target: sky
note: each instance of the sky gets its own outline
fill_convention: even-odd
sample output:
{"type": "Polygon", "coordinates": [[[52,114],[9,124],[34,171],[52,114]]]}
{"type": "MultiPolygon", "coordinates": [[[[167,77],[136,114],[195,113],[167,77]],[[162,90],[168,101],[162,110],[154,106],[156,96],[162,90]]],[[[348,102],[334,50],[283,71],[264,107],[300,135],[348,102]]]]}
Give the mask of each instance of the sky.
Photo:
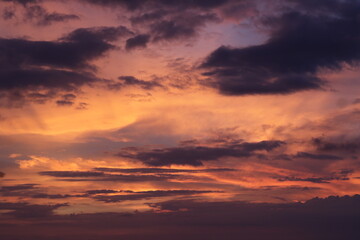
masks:
{"type": "Polygon", "coordinates": [[[0,0],[0,238],[7,240],[131,240],[194,239],[199,240],[224,239],[267,240],[280,239],[303,240],[359,239],[360,205],[360,68],[360,0],[354,0],[37,0],[0,0]]]}

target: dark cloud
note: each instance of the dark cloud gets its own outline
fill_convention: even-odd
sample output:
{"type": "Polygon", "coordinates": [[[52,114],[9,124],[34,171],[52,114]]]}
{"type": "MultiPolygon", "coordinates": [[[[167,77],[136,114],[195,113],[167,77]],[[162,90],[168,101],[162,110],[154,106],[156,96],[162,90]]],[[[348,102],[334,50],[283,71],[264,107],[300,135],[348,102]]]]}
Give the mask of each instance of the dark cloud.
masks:
{"type": "Polygon", "coordinates": [[[93,177],[104,176],[104,173],[100,172],[82,171],[42,171],[44,172],[39,172],[39,174],[44,176],[61,177],[68,177],[72,178],[83,177],[93,177]]]}
{"type": "Polygon", "coordinates": [[[6,186],[2,186],[0,189],[0,193],[4,193],[16,191],[23,190],[35,189],[33,188],[37,185],[35,184],[18,184],[20,185],[6,186]]]}
{"type": "Polygon", "coordinates": [[[63,199],[73,197],[82,197],[85,195],[77,195],[61,194],[54,194],[40,193],[36,193],[38,194],[33,194],[28,197],[35,198],[52,199],[63,199]]]}
{"type": "Polygon", "coordinates": [[[304,90],[317,89],[323,88],[325,81],[317,76],[320,70],[341,70],[344,64],[354,65],[360,61],[360,44],[358,40],[360,33],[358,29],[359,22],[358,15],[360,11],[360,3],[356,1],[337,1],[339,7],[333,9],[331,13],[318,15],[293,9],[278,16],[263,18],[263,24],[271,28],[270,38],[264,44],[241,48],[234,48],[223,46],[211,53],[202,64],[201,68],[209,70],[203,74],[209,78],[205,84],[218,89],[222,94],[231,95],[260,94],[286,94],[304,90]],[[344,5],[351,5],[351,11],[347,8],[343,8],[344,5]]]}
{"type": "Polygon", "coordinates": [[[9,20],[15,17],[15,10],[11,8],[4,8],[2,15],[2,18],[5,20],[9,20]]]}
{"type": "Polygon", "coordinates": [[[149,43],[150,37],[150,36],[146,34],[142,34],[131,38],[127,39],[126,44],[126,48],[127,50],[131,50],[137,48],[146,48],[148,41],[149,43]]]}
{"type": "Polygon", "coordinates": [[[160,83],[154,80],[148,81],[142,80],[137,78],[133,76],[121,76],[117,79],[120,81],[115,82],[115,81],[109,84],[108,83],[108,88],[117,90],[127,86],[135,86],[141,88],[145,90],[149,90],[153,89],[157,87],[164,87],[160,83]]]}
{"type": "MultiPolygon", "coordinates": [[[[224,6],[224,7],[220,9],[221,11],[221,15],[224,19],[228,19],[237,21],[245,19],[250,19],[258,15],[259,15],[259,11],[256,5],[260,2],[256,1],[241,0],[238,0],[234,1],[228,1],[229,3],[224,6]]],[[[269,1],[269,2],[274,3],[274,2],[269,1]]]]}
{"type": "Polygon", "coordinates": [[[19,97],[27,98],[28,100],[28,101],[40,104],[44,104],[47,101],[53,98],[55,94],[55,92],[53,91],[48,91],[44,93],[34,92],[32,92],[25,95],[21,96],[21,93],[18,94],[20,94],[19,97]]]}
{"type": "Polygon", "coordinates": [[[41,20],[38,23],[38,24],[43,25],[49,25],[55,22],[65,22],[71,20],[76,20],[80,19],[80,17],[76,15],[72,14],[65,14],[59,13],[53,12],[55,13],[49,13],[43,16],[41,20]]]}
{"type": "Polygon", "coordinates": [[[134,10],[139,8],[140,7],[146,2],[149,0],[132,0],[134,1],[128,0],[83,0],[85,1],[94,4],[109,7],[120,6],[125,7],[130,10],[134,10]]]}
{"type": "MultiPolygon", "coordinates": [[[[112,42],[117,40],[121,37],[126,37],[133,34],[129,29],[123,26],[120,26],[116,27],[101,27],[85,28],[81,28],[77,29],[70,33],[62,39],[64,40],[72,42],[91,42],[95,43],[106,42],[112,42]]],[[[99,54],[94,54],[97,55],[101,55],[101,53],[99,54]]]]}
{"type": "MultiPolygon", "coordinates": [[[[107,27],[85,28],[77,29],[61,39],[54,41],[33,41],[21,39],[0,39],[0,52],[3,57],[0,60],[0,98],[4,103],[0,105],[21,105],[27,101],[41,102],[42,103],[54,97],[59,92],[72,92],[77,90],[84,85],[90,85],[101,80],[96,77],[93,72],[95,68],[89,61],[102,57],[108,51],[116,47],[110,43],[123,36],[127,36],[131,32],[121,25],[120,27],[107,27]],[[44,95],[43,91],[48,91],[50,94],[44,95]],[[40,94],[44,96],[39,99],[40,94]]],[[[61,105],[68,104],[74,99],[64,98],[57,103],[61,105]]]]}
{"type": "Polygon", "coordinates": [[[35,3],[41,2],[41,0],[1,0],[5,2],[9,2],[18,3],[24,5],[35,3]]]}
{"type": "Polygon", "coordinates": [[[164,19],[156,22],[150,25],[150,32],[152,35],[152,40],[156,42],[164,40],[168,41],[175,40],[181,40],[193,37],[198,33],[200,27],[202,27],[208,22],[218,21],[219,20],[215,14],[209,14],[205,14],[201,15],[197,14],[183,14],[174,16],[170,19],[164,19]]]}
{"type": "Polygon", "coordinates": [[[30,5],[25,5],[25,16],[24,16],[26,21],[34,21],[37,23],[36,24],[45,26],[46,25],[50,25],[56,22],[64,22],[72,20],[76,20],[80,19],[80,17],[74,14],[67,14],[59,13],[55,12],[49,13],[46,9],[39,5],[34,5],[28,6],[30,5]]]}
{"type": "Polygon", "coordinates": [[[149,175],[137,175],[115,174],[107,174],[102,172],[94,171],[45,171],[43,172],[39,172],[40,175],[46,176],[50,176],[58,178],[62,181],[105,181],[134,182],[157,181],[168,181],[166,180],[177,178],[177,176],[167,174],[149,175]]]}
{"type": "Polygon", "coordinates": [[[79,105],[75,108],[78,110],[83,110],[87,109],[87,108],[89,104],[84,102],[81,102],[77,104],[79,105]]]}
{"type": "Polygon", "coordinates": [[[168,14],[168,11],[162,9],[158,9],[153,11],[140,14],[141,15],[133,16],[130,19],[132,25],[143,25],[156,22],[157,20],[161,19],[168,14]]]}
{"type": "MultiPolygon", "coordinates": [[[[28,22],[33,22],[38,25],[42,26],[46,26],[58,22],[66,22],[72,20],[78,20],[81,18],[74,14],[67,14],[55,12],[48,12],[43,6],[38,4],[42,1],[39,1],[19,0],[21,1],[5,1],[7,2],[11,2],[19,4],[23,7],[24,11],[23,21],[28,22]]],[[[12,19],[15,15],[16,8],[16,4],[13,8],[5,8],[3,15],[3,19],[6,20],[12,19]]]]}
{"type": "Polygon", "coordinates": [[[100,81],[91,73],[78,73],[73,71],[37,69],[23,70],[20,69],[16,70],[6,70],[0,71],[0,106],[9,107],[22,107],[24,104],[32,102],[41,104],[54,98],[58,93],[62,92],[77,91],[81,86],[90,85],[98,81],[100,81]]]}
{"type": "Polygon", "coordinates": [[[294,8],[308,11],[308,13],[319,14],[325,14],[334,13],[338,15],[342,15],[355,14],[359,10],[355,7],[359,6],[359,1],[357,0],[320,0],[316,1],[306,0],[287,0],[288,3],[295,4],[294,8]]]}
{"type": "Polygon", "coordinates": [[[88,195],[80,194],[73,195],[69,194],[49,194],[42,191],[45,190],[39,187],[38,188],[38,184],[18,184],[20,185],[5,186],[1,187],[0,190],[0,195],[6,197],[36,198],[49,199],[62,199],[74,197],[85,197],[88,195]]]}
{"type": "Polygon", "coordinates": [[[360,147],[360,138],[350,139],[328,139],[321,137],[317,137],[319,138],[314,138],[313,137],[312,142],[319,151],[332,152],[348,152],[353,153],[357,152],[360,147]]]}
{"type": "Polygon", "coordinates": [[[289,190],[292,191],[290,190],[299,191],[309,191],[316,190],[320,190],[323,188],[315,187],[310,187],[298,186],[294,185],[296,186],[292,186],[278,187],[270,187],[269,190],[276,189],[283,189],[289,191],[289,190]]]}
{"type": "Polygon", "coordinates": [[[136,200],[142,200],[146,199],[162,197],[177,196],[190,195],[194,195],[206,193],[212,193],[215,191],[207,191],[187,190],[158,190],[154,191],[150,191],[134,192],[124,195],[98,195],[93,198],[97,200],[109,203],[114,202],[118,202],[136,200]]]}
{"type": "Polygon", "coordinates": [[[283,178],[279,178],[278,181],[298,181],[302,182],[302,181],[306,182],[319,183],[329,183],[332,181],[337,180],[341,180],[345,181],[350,179],[346,177],[311,177],[307,178],[289,177],[285,177],[283,178]]]}
{"type": "Polygon", "coordinates": [[[223,0],[205,1],[161,1],[92,1],[90,0],[89,2],[106,6],[122,6],[129,10],[134,10],[130,18],[132,25],[142,33],[128,40],[126,44],[126,49],[130,50],[136,48],[145,48],[149,42],[163,42],[182,41],[192,39],[197,36],[200,31],[207,23],[220,21],[220,19],[212,9],[223,5],[228,2],[223,0]]]}
{"type": "MultiPolygon", "coordinates": [[[[333,196],[326,198],[315,198],[302,203],[298,202],[292,203],[253,203],[237,201],[215,202],[203,202],[191,200],[177,200],[148,204],[155,210],[150,212],[122,213],[100,213],[86,214],[54,215],[52,211],[43,211],[48,218],[40,224],[17,224],[12,221],[8,221],[4,224],[0,224],[0,235],[5,239],[47,240],[57,238],[65,240],[85,239],[90,240],[97,240],[105,237],[110,240],[115,240],[121,238],[136,240],[146,239],[153,240],[159,240],[172,239],[176,240],[187,239],[191,240],[206,239],[218,239],[237,240],[240,236],[245,239],[260,240],[267,239],[271,240],[282,239],[287,235],[287,239],[296,240],[308,239],[313,240],[335,240],[339,239],[356,240],[360,237],[360,231],[358,227],[358,220],[360,216],[360,195],[339,197],[333,196]]],[[[26,203],[0,203],[0,209],[7,209],[26,208],[26,203]]],[[[5,217],[15,216],[7,214],[5,217]]]]}
{"type": "Polygon", "coordinates": [[[61,96],[61,99],[56,101],[56,104],[60,106],[70,106],[74,104],[74,100],[76,99],[76,95],[69,93],[67,94],[65,94],[61,96]]]}
{"type": "Polygon", "coordinates": [[[57,105],[62,106],[70,106],[74,104],[74,102],[65,100],[57,100],[56,103],[57,105]]]}
{"type": "Polygon", "coordinates": [[[201,8],[205,9],[218,7],[228,2],[228,0],[185,0],[181,1],[171,0],[154,0],[156,1],[150,0],[84,0],[90,3],[105,6],[109,6],[111,7],[116,6],[120,6],[125,7],[130,10],[136,10],[142,8],[146,8],[150,7],[157,8],[174,8],[179,10],[183,10],[189,8],[201,8]]]}
{"type": "Polygon", "coordinates": [[[344,158],[337,156],[333,155],[321,154],[314,154],[306,152],[299,152],[294,156],[297,158],[306,158],[318,160],[341,160],[344,158]]]}
{"type": "MultiPolygon", "coordinates": [[[[79,87],[83,85],[92,83],[98,80],[93,74],[89,73],[79,73],[71,71],[57,70],[43,70],[39,69],[23,70],[18,70],[6,70],[0,71],[0,91],[3,90],[11,91],[12,90],[29,90],[31,91],[52,89],[55,90],[74,91],[79,87]]],[[[38,97],[41,95],[29,95],[32,97],[38,97]]]]}
{"type": "Polygon", "coordinates": [[[76,97],[77,96],[71,93],[67,93],[69,94],[65,94],[61,96],[62,98],[63,99],[69,101],[71,101],[75,99],[76,97]]]}
{"type": "Polygon", "coordinates": [[[0,202],[0,209],[3,210],[9,210],[10,212],[4,214],[20,218],[42,218],[49,217],[54,215],[54,210],[55,210],[61,207],[68,206],[67,204],[45,205],[39,205],[24,203],[16,203],[0,202]]]}
{"type": "Polygon", "coordinates": [[[166,166],[174,164],[177,165],[183,165],[202,166],[204,161],[209,161],[216,160],[223,157],[249,157],[254,155],[254,151],[263,150],[269,151],[284,144],[282,141],[262,141],[253,143],[247,142],[216,147],[198,146],[185,146],[169,148],[146,150],[126,149],[115,155],[122,157],[137,159],[146,164],[152,166],[166,166]]]}
{"type": "Polygon", "coordinates": [[[88,62],[102,56],[106,52],[114,48],[114,46],[108,42],[114,41],[122,36],[126,36],[129,32],[125,27],[119,26],[121,27],[107,27],[85,28],[77,29],[58,41],[33,41],[21,39],[0,39],[0,51],[4,57],[1,59],[2,69],[12,69],[22,67],[40,67],[44,66],[51,67],[72,69],[91,68],[88,62]]]}
{"type": "Polygon", "coordinates": [[[95,168],[94,170],[98,171],[107,172],[111,172],[132,173],[141,173],[145,174],[150,173],[192,173],[207,172],[211,173],[212,172],[221,172],[236,171],[236,169],[224,168],[204,169],[179,169],[159,168],[122,168],[95,168]]]}
{"type": "Polygon", "coordinates": [[[121,192],[123,191],[111,190],[103,189],[105,190],[89,190],[84,193],[91,195],[99,194],[103,194],[116,193],[121,192]]]}
{"type": "Polygon", "coordinates": [[[356,98],[353,102],[353,104],[359,104],[360,102],[360,98],[356,98]]]}
{"type": "Polygon", "coordinates": [[[350,175],[353,173],[353,170],[349,169],[344,169],[340,171],[332,173],[330,176],[320,177],[298,177],[290,176],[278,178],[277,177],[278,181],[295,181],[304,182],[323,183],[329,183],[332,181],[346,181],[350,179],[349,176],[350,175]]]}

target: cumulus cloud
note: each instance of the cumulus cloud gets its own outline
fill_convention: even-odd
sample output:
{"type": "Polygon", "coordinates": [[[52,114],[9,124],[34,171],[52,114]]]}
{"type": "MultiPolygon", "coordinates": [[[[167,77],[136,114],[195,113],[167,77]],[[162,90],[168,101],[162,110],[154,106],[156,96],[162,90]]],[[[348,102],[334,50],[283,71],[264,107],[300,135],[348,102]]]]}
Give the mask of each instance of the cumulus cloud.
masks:
{"type": "Polygon", "coordinates": [[[202,64],[200,68],[208,70],[202,74],[209,79],[203,83],[217,89],[223,94],[228,95],[269,94],[287,94],[300,91],[324,88],[326,81],[319,77],[319,72],[324,69],[331,70],[341,70],[344,64],[354,65],[360,61],[360,55],[353,49],[359,49],[359,33],[357,29],[359,23],[357,16],[360,10],[360,5],[358,1],[330,1],[336,4],[337,8],[330,8],[328,4],[323,1],[311,4],[307,1],[296,1],[302,6],[307,6],[307,12],[302,11],[302,7],[291,8],[279,15],[263,18],[262,23],[271,29],[270,38],[263,44],[241,48],[222,46],[211,53],[202,64]],[[320,7],[327,10],[318,15],[314,14],[320,7]]]}
{"type": "MultiPolygon", "coordinates": [[[[13,106],[17,101],[21,107],[21,102],[32,101],[40,101],[44,102],[56,96],[56,93],[66,92],[70,94],[85,85],[89,85],[101,81],[94,74],[95,67],[89,62],[95,59],[103,57],[106,52],[116,47],[110,43],[123,36],[127,36],[132,33],[123,26],[117,27],[106,27],[84,28],[77,29],[62,38],[55,41],[34,41],[22,39],[8,38],[0,38],[0,51],[3,56],[0,60],[1,65],[0,70],[0,101],[2,98],[2,105],[6,105],[13,106]]],[[[59,100],[58,105],[71,104],[69,98],[59,100]]]]}

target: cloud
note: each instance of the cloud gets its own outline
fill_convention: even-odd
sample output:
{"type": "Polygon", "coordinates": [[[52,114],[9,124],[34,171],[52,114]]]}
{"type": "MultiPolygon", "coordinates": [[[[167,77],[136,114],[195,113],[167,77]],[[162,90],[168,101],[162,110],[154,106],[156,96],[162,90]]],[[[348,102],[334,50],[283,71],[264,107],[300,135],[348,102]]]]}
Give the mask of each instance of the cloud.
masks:
{"type": "Polygon", "coordinates": [[[11,2],[18,3],[24,5],[26,5],[30,3],[30,4],[35,3],[37,3],[41,1],[42,0],[2,0],[5,2],[11,2]]]}
{"type": "Polygon", "coordinates": [[[6,186],[2,186],[0,190],[0,193],[12,192],[14,191],[25,190],[34,189],[34,186],[38,185],[36,184],[18,184],[20,185],[6,186]]]}
{"type": "Polygon", "coordinates": [[[104,176],[104,173],[100,172],[82,171],[42,171],[44,172],[39,172],[39,175],[57,177],[69,177],[73,178],[82,177],[93,177],[104,176]]]}
{"type": "Polygon", "coordinates": [[[114,41],[122,36],[126,36],[131,33],[126,27],[120,26],[118,27],[105,27],[83,28],[77,29],[60,39],[55,41],[33,41],[22,39],[8,39],[4,38],[0,39],[0,48],[4,55],[5,56],[1,60],[2,65],[1,70],[28,67],[43,67],[43,66],[60,68],[75,69],[93,68],[89,63],[89,61],[102,57],[104,53],[115,48],[110,42],[114,41]]]}
{"type": "Polygon", "coordinates": [[[148,41],[149,43],[150,37],[150,36],[146,34],[141,34],[134,37],[127,39],[126,44],[126,48],[127,50],[131,50],[137,48],[146,48],[148,41]]]}
{"type": "Polygon", "coordinates": [[[190,195],[194,195],[206,193],[211,193],[215,191],[208,191],[186,190],[157,190],[155,191],[150,191],[134,192],[124,195],[98,195],[94,197],[95,200],[102,201],[108,203],[116,202],[129,201],[140,200],[154,198],[162,197],[177,196],[190,195]]]}
{"type": "Polygon", "coordinates": [[[360,55],[354,49],[360,49],[359,36],[357,15],[360,10],[360,5],[358,1],[337,1],[338,8],[333,9],[331,13],[325,12],[319,15],[313,14],[312,9],[308,13],[295,8],[284,12],[279,16],[265,17],[261,22],[271,29],[270,37],[264,44],[241,48],[235,48],[227,46],[221,46],[210,54],[200,66],[207,71],[202,74],[208,78],[204,84],[217,89],[223,94],[228,95],[267,94],[287,94],[307,90],[324,88],[326,81],[318,76],[322,70],[341,70],[344,64],[354,65],[360,61],[360,55]],[[345,6],[351,6],[352,12],[345,6]]]}
{"type": "MultiPolygon", "coordinates": [[[[11,2],[19,4],[24,10],[23,13],[23,22],[33,22],[37,25],[42,26],[47,26],[57,22],[66,22],[72,20],[78,20],[81,18],[77,15],[73,14],[67,14],[55,12],[48,12],[43,6],[39,5],[41,1],[22,0],[18,1],[4,1],[7,2],[11,2]]],[[[8,20],[12,19],[16,14],[16,9],[17,9],[16,5],[11,8],[9,7],[4,9],[3,14],[3,19],[8,20]]]]}
{"type": "Polygon", "coordinates": [[[33,4],[41,2],[43,0],[1,0],[4,2],[10,2],[23,5],[24,6],[28,5],[29,4],[33,4]]]}
{"type": "Polygon", "coordinates": [[[134,10],[142,6],[148,0],[136,0],[132,1],[122,0],[116,1],[118,0],[83,0],[90,3],[107,7],[111,7],[118,6],[125,7],[130,10],[134,10]]]}
{"type": "Polygon", "coordinates": [[[28,197],[34,198],[51,199],[62,199],[74,197],[84,197],[84,195],[78,195],[62,194],[53,194],[41,193],[37,193],[35,194],[29,195],[28,197]]]}
{"type": "Polygon", "coordinates": [[[356,153],[360,147],[360,138],[350,139],[326,139],[323,137],[319,137],[317,138],[313,138],[312,141],[313,145],[320,151],[334,152],[335,151],[343,152],[356,153]]]}
{"type": "Polygon", "coordinates": [[[155,175],[137,175],[115,174],[107,174],[102,172],[94,171],[43,171],[38,174],[44,176],[49,176],[58,178],[62,181],[99,181],[130,182],[136,182],[157,181],[165,181],[176,178],[177,176],[163,174],[155,175]]]}
{"type": "Polygon", "coordinates": [[[67,94],[65,94],[61,96],[61,99],[56,101],[56,104],[60,106],[70,106],[74,104],[74,100],[75,100],[77,96],[73,94],[69,93],[67,94]]]}
{"type": "MultiPolygon", "coordinates": [[[[0,51],[3,57],[0,60],[0,101],[0,105],[16,106],[20,106],[27,101],[40,102],[42,103],[54,97],[60,92],[73,92],[85,85],[90,85],[102,81],[95,76],[94,72],[95,68],[90,61],[103,57],[106,52],[116,47],[110,43],[121,37],[126,36],[132,33],[122,25],[118,27],[106,27],[84,28],[76,29],[64,37],[55,41],[34,41],[22,39],[10,39],[0,38],[0,51]]],[[[68,99],[61,99],[58,104],[63,105],[72,102],[68,99]]]]}
{"type": "Polygon", "coordinates": [[[16,203],[0,202],[0,209],[3,210],[10,210],[10,212],[4,214],[6,215],[15,216],[13,217],[20,218],[42,218],[49,217],[54,215],[54,210],[55,210],[61,207],[68,206],[68,204],[43,205],[30,204],[26,203],[20,203],[22,202],[16,203]]]}
{"type": "Polygon", "coordinates": [[[345,181],[350,180],[349,175],[353,174],[353,170],[347,169],[340,170],[342,171],[332,173],[330,176],[320,177],[299,177],[289,176],[277,178],[279,182],[280,180],[281,182],[286,181],[294,181],[303,182],[322,183],[329,183],[332,181],[345,181]]]}
{"type": "Polygon", "coordinates": [[[181,10],[189,8],[196,8],[205,9],[218,7],[228,2],[228,0],[206,0],[208,1],[200,0],[186,0],[182,1],[168,0],[135,0],[131,1],[125,0],[84,0],[90,3],[99,5],[112,7],[117,6],[125,7],[129,10],[133,10],[142,9],[150,7],[155,8],[173,8],[181,10]]]}
{"type": "MultiPolygon", "coordinates": [[[[71,71],[57,70],[43,70],[39,69],[25,70],[15,69],[17,70],[8,70],[0,71],[0,90],[6,91],[17,90],[27,90],[32,91],[48,89],[55,90],[74,91],[79,87],[83,85],[92,83],[98,80],[93,74],[89,73],[79,73],[71,71]]],[[[35,97],[35,95],[29,95],[29,97],[35,97]]]]}
{"type": "Polygon", "coordinates": [[[308,158],[318,160],[341,160],[344,158],[337,156],[333,155],[321,154],[314,154],[306,152],[299,152],[293,157],[300,158],[308,158]]]}
{"type": "Polygon", "coordinates": [[[25,5],[25,21],[31,21],[35,20],[36,24],[39,25],[43,26],[50,25],[57,22],[66,22],[72,20],[78,20],[81,18],[80,17],[74,14],[67,14],[59,13],[55,12],[49,13],[46,9],[39,5],[30,5],[32,6],[25,5]]]}
{"type": "Polygon", "coordinates": [[[12,8],[7,7],[9,8],[4,8],[2,15],[2,18],[5,20],[9,20],[14,18],[15,16],[15,10],[12,8]]]}
{"type": "Polygon", "coordinates": [[[175,42],[184,41],[195,38],[206,25],[208,23],[221,21],[213,9],[224,5],[228,2],[225,0],[201,1],[122,1],[98,1],[89,0],[88,2],[104,6],[109,6],[113,7],[118,6],[123,7],[131,12],[129,20],[130,19],[133,27],[138,30],[141,34],[131,38],[129,38],[126,44],[126,49],[131,50],[135,48],[145,48],[149,42],[175,42]]]}
{"type": "Polygon", "coordinates": [[[164,87],[160,83],[155,80],[147,81],[139,79],[133,76],[121,76],[117,79],[120,81],[114,81],[108,84],[109,89],[113,89],[117,90],[128,86],[133,86],[141,88],[145,90],[151,90],[157,87],[164,87]]]}
{"type": "Polygon", "coordinates": [[[17,184],[19,185],[2,186],[0,189],[0,195],[4,197],[20,197],[21,199],[25,198],[52,199],[62,199],[76,197],[87,197],[87,195],[81,194],[50,194],[43,191],[45,190],[39,187],[38,188],[38,184],[17,184]]]}
{"type": "Polygon", "coordinates": [[[223,157],[249,157],[255,155],[254,152],[261,150],[270,151],[284,144],[282,141],[262,141],[260,142],[247,142],[216,147],[198,146],[184,146],[169,148],[147,150],[125,149],[116,155],[116,156],[136,159],[150,166],[158,166],[181,165],[202,166],[204,161],[213,161],[223,157]]]}
{"type": "Polygon", "coordinates": [[[123,191],[111,190],[106,189],[102,190],[89,190],[84,193],[91,195],[99,194],[103,194],[116,193],[121,192],[123,191]]]}
{"type": "Polygon", "coordinates": [[[302,182],[302,181],[306,182],[319,183],[330,183],[330,181],[339,180],[345,181],[350,179],[346,177],[311,177],[307,178],[289,177],[283,177],[285,178],[280,178],[277,180],[282,182],[285,181],[297,181],[302,182]]]}
{"type": "Polygon", "coordinates": [[[99,171],[106,172],[110,172],[131,173],[140,173],[144,174],[151,173],[200,173],[205,172],[203,173],[209,172],[207,173],[217,172],[221,172],[236,171],[236,169],[224,168],[203,169],[179,169],[159,168],[95,168],[94,170],[99,171]]]}
{"type": "Polygon", "coordinates": [[[195,36],[199,30],[199,28],[204,26],[208,22],[213,22],[219,20],[215,14],[205,14],[201,15],[197,14],[192,14],[188,13],[190,14],[185,14],[174,16],[170,19],[165,19],[156,22],[150,25],[150,33],[152,34],[152,38],[154,42],[165,40],[168,41],[172,40],[176,40],[176,41],[185,39],[190,38],[195,36]]]}

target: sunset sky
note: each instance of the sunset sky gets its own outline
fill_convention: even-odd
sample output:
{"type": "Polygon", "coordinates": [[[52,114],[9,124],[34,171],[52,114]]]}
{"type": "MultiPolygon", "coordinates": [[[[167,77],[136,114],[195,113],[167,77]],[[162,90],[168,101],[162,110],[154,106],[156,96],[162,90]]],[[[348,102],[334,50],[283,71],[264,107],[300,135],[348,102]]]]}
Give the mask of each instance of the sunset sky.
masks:
{"type": "Polygon", "coordinates": [[[360,240],[360,130],[360,0],[58,0],[0,0],[0,240],[181,240],[241,239],[248,240],[339,240],[360,240]]]}

